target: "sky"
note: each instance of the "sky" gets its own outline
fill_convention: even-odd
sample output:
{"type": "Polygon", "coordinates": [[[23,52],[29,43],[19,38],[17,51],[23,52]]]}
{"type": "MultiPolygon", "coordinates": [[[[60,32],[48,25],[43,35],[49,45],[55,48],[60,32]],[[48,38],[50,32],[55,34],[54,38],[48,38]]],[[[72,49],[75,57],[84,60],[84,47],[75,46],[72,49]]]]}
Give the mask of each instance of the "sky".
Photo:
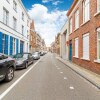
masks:
{"type": "Polygon", "coordinates": [[[49,45],[54,41],[55,37],[57,34],[58,33],[62,30],[61,29],[65,23],[67,19],[66,12],[67,14],[67,12],[74,0],[22,0],[23,3],[31,18],[32,19],[34,20],[35,27],[35,31],[40,34],[43,39],[44,39],[47,46],[51,46],[49,45]]]}

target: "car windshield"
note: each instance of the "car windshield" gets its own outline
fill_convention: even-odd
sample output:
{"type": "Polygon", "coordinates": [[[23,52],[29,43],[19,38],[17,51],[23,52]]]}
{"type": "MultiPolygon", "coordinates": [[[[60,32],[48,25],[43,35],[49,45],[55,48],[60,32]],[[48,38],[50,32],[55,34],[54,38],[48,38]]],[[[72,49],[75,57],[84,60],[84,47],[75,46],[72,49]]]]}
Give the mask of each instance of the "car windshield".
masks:
{"type": "Polygon", "coordinates": [[[28,56],[28,54],[16,54],[18,55],[14,55],[13,58],[27,58],[28,56]]]}
{"type": "Polygon", "coordinates": [[[34,53],[32,54],[34,55],[38,55],[40,53],[36,52],[34,53]]]}

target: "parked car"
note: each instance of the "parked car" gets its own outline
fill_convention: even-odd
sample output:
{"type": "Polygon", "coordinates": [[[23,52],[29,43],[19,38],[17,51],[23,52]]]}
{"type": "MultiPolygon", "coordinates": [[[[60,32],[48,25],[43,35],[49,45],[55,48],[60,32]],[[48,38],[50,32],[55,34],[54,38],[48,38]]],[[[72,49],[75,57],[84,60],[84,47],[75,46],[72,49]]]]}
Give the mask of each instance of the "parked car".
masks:
{"type": "Polygon", "coordinates": [[[36,52],[32,54],[34,60],[36,60],[40,59],[40,55],[39,52],[36,52]]]}
{"type": "Polygon", "coordinates": [[[44,56],[44,52],[40,52],[40,56],[44,56]]]}
{"type": "Polygon", "coordinates": [[[17,54],[12,57],[16,59],[16,69],[26,68],[31,64],[35,61],[34,60],[31,53],[21,53],[23,54],[19,53],[17,54]]]}
{"type": "Polygon", "coordinates": [[[6,55],[0,53],[0,81],[4,80],[8,82],[12,80],[14,76],[14,71],[16,67],[15,64],[15,60],[12,58],[6,55]]]}

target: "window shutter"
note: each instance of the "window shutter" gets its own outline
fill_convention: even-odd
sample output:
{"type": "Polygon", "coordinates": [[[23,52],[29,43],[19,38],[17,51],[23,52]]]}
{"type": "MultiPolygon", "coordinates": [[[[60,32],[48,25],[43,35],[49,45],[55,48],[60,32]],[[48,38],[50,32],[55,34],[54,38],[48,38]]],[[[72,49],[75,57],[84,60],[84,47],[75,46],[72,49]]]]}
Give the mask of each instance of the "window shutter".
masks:
{"type": "Polygon", "coordinates": [[[13,51],[13,38],[14,37],[10,36],[10,55],[12,55],[13,51]]]}
{"type": "Polygon", "coordinates": [[[19,47],[18,49],[19,45],[19,41],[20,40],[16,39],[16,54],[18,54],[18,53],[19,47]]]}
{"type": "Polygon", "coordinates": [[[2,53],[2,32],[0,32],[0,53],[2,53]]]}
{"type": "Polygon", "coordinates": [[[8,35],[5,35],[5,50],[4,52],[7,56],[8,54],[8,35]]]}
{"type": "Polygon", "coordinates": [[[83,58],[88,59],[89,59],[89,34],[87,34],[83,36],[83,58]]]}

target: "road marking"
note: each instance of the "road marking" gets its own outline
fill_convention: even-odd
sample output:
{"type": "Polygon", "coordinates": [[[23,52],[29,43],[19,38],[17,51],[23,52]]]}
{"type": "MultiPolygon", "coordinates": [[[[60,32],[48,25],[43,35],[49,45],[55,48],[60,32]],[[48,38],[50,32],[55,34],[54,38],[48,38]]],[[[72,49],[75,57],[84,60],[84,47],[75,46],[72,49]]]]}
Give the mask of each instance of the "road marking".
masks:
{"type": "Polygon", "coordinates": [[[62,74],[63,74],[63,72],[59,72],[62,74]]]}
{"type": "Polygon", "coordinates": [[[67,80],[67,77],[64,77],[65,80],[67,80]]]}
{"type": "Polygon", "coordinates": [[[29,72],[41,61],[44,57],[39,60],[29,69],[17,80],[5,91],[0,95],[0,100],[4,98],[4,96],[5,96],[9,93],[12,88],[13,90],[13,87],[17,85],[29,72]]]}
{"type": "Polygon", "coordinates": [[[74,90],[74,87],[72,86],[68,87],[72,90],[74,90]]]}

